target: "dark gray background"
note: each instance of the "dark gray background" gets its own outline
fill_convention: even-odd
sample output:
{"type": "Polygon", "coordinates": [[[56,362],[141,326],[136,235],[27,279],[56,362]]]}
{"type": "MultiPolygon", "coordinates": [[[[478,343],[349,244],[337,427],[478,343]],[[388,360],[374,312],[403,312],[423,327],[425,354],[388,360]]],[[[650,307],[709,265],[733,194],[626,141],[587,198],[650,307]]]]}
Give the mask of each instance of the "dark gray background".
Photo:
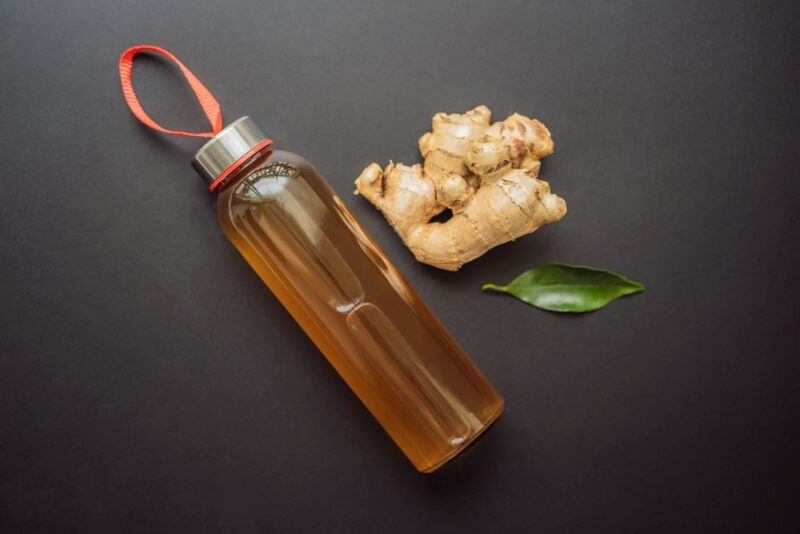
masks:
{"type": "MultiPolygon", "coordinates": [[[[0,418],[1,520],[5,532],[287,532],[314,531],[413,532],[792,531],[800,499],[798,471],[800,240],[797,2],[285,2],[3,2],[0,13],[0,67],[2,206],[0,213],[0,418]],[[224,237],[216,221],[214,201],[187,163],[200,142],[163,137],[138,125],[122,102],[116,68],[120,51],[137,42],[159,44],[176,53],[219,98],[227,121],[250,113],[282,147],[310,158],[508,401],[505,417],[464,457],[434,475],[418,475],[224,237]],[[365,200],[351,196],[352,181],[369,161],[418,161],[416,141],[437,111],[459,112],[484,103],[501,119],[514,110],[540,118],[552,130],[557,147],[541,173],[570,206],[565,220],[490,253],[454,274],[417,264],[379,214],[365,200]],[[549,314],[479,289],[482,282],[503,282],[546,260],[609,267],[647,284],[647,291],[580,318],[549,314]]],[[[199,110],[172,66],[146,57],[137,63],[137,89],[148,112],[171,128],[206,128],[199,110]]]]}

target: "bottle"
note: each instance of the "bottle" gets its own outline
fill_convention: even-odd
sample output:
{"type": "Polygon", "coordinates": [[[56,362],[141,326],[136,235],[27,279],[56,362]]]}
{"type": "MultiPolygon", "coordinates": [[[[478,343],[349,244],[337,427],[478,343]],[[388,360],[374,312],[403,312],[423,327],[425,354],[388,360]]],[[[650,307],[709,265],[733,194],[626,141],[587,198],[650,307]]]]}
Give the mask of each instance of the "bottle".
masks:
{"type": "MultiPolygon", "coordinates": [[[[502,413],[503,400],[380,250],[312,165],[291,152],[273,151],[269,145],[255,152],[216,184],[219,222],[226,235],[420,472],[431,472],[462,451],[502,413]]],[[[192,164],[211,185],[219,179],[220,174],[267,138],[248,116],[229,125],[199,150],[192,164]]]]}
{"type": "Polygon", "coordinates": [[[155,46],[129,48],[119,62],[125,100],[138,119],[153,128],[170,134],[211,138],[196,154],[192,164],[217,195],[218,217],[224,233],[419,471],[432,472],[460,453],[500,416],[505,402],[359,224],[316,169],[302,157],[289,152],[272,150],[272,143],[249,117],[243,117],[221,130],[221,114],[213,97],[174,56],[155,46]],[[134,94],[130,80],[133,56],[140,51],[155,52],[175,60],[190,82],[214,128],[207,134],[192,134],[162,129],[145,114],[134,94]]]}

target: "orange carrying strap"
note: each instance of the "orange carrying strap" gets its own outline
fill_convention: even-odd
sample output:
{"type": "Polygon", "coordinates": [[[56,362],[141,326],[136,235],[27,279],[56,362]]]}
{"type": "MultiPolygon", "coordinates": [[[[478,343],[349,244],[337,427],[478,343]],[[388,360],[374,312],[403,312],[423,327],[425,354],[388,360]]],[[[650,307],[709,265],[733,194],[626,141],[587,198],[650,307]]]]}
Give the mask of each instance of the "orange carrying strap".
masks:
{"type": "Polygon", "coordinates": [[[120,79],[124,98],[133,115],[141,122],[147,126],[159,132],[181,137],[190,137],[211,138],[222,130],[222,116],[219,104],[209,90],[171,53],[159,47],[148,45],[139,45],[127,49],[121,56],[119,62],[120,79]],[[207,132],[188,132],[166,129],[156,123],[144,110],[134,91],[132,83],[133,62],[136,55],[143,52],[147,52],[163,56],[175,63],[180,69],[196,96],[198,101],[211,125],[213,131],[207,132]]]}
{"type": "MultiPolygon", "coordinates": [[[[147,126],[157,131],[175,136],[184,137],[212,138],[222,130],[222,116],[219,104],[209,90],[171,53],[159,47],[148,45],[138,45],[125,50],[119,59],[119,73],[124,98],[133,115],[141,122],[147,126]],[[133,64],[135,56],[141,52],[151,53],[163,56],[175,63],[179,68],[188,82],[212,127],[211,132],[188,132],[166,129],[155,122],[144,110],[134,91],[132,81],[133,64]]],[[[212,191],[221,183],[241,164],[254,156],[261,150],[273,144],[270,139],[263,139],[234,162],[211,183],[209,190],[212,191]]]]}

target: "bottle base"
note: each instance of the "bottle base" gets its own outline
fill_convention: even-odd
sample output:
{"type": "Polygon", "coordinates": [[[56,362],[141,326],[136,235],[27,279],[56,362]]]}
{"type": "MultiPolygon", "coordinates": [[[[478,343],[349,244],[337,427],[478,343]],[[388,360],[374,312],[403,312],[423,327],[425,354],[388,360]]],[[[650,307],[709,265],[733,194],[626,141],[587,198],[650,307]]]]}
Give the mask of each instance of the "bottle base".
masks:
{"type": "Polygon", "coordinates": [[[451,461],[462,454],[468,448],[478,441],[485,433],[500,417],[504,413],[505,404],[503,401],[499,407],[487,420],[485,425],[477,432],[457,448],[429,467],[422,469],[418,467],[418,471],[427,474],[435,472],[441,469],[451,461]]]}

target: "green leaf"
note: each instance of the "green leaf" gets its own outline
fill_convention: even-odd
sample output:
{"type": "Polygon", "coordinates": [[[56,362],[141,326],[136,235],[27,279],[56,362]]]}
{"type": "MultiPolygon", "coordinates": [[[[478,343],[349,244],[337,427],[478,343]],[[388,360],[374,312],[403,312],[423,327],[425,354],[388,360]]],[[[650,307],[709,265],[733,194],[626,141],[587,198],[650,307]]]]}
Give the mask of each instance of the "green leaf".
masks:
{"type": "Polygon", "coordinates": [[[645,286],[613,272],[587,267],[552,263],[536,267],[522,274],[505,287],[486,283],[481,289],[507,293],[526,303],[548,311],[577,313],[592,311],[603,307],[617,298],[644,290],[645,286]]]}

